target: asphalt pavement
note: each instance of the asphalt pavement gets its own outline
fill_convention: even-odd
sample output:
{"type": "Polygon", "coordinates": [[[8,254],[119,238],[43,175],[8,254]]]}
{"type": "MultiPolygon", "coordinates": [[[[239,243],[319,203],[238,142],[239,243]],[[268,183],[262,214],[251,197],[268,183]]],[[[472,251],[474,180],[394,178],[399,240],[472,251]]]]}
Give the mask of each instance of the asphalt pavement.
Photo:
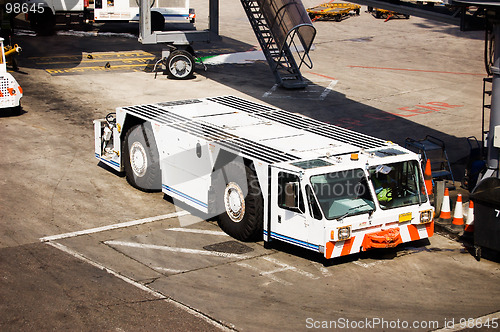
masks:
{"type": "MultiPolygon", "coordinates": [[[[206,66],[197,65],[194,79],[179,81],[151,71],[161,55],[162,45],[141,45],[137,40],[137,26],[101,25],[90,31],[77,32],[62,28],[53,36],[37,36],[24,26],[15,32],[14,41],[24,49],[18,60],[20,70],[13,74],[24,89],[22,115],[1,114],[0,207],[0,327],[1,331],[40,330],[192,331],[231,330],[245,331],[300,330],[347,327],[374,330],[435,330],[447,327],[461,329],[487,322],[491,330],[500,319],[499,259],[493,254],[477,262],[469,245],[438,233],[427,241],[326,261],[314,253],[279,243],[265,249],[262,242],[240,243],[222,234],[214,221],[206,221],[162,194],[140,192],[129,186],[123,175],[114,173],[94,159],[94,135],[92,121],[113,112],[116,107],[232,94],[402,144],[407,137],[419,139],[432,134],[445,142],[457,183],[462,178],[469,151],[467,136],[481,137],[482,84],[485,73],[483,62],[483,33],[478,31],[461,32],[457,27],[417,18],[378,20],[362,8],[360,15],[340,21],[317,21],[312,68],[301,68],[309,84],[303,91],[279,89],[267,64],[259,58],[259,47],[239,2],[221,0],[221,39],[193,45],[200,56],[226,55],[206,66]]],[[[196,29],[206,28],[208,11],[205,1],[191,1],[197,12],[196,29]]],[[[306,0],[306,8],[322,2],[306,0]]]]}

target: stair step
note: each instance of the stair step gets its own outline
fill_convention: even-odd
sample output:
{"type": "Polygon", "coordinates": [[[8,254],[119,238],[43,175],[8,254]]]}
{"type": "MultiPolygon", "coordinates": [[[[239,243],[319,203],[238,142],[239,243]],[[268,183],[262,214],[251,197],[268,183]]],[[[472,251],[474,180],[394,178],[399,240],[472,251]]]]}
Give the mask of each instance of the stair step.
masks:
{"type": "Polygon", "coordinates": [[[301,75],[291,51],[290,51],[286,45],[282,51],[277,46],[276,42],[269,28],[268,22],[266,20],[257,1],[245,0],[241,0],[241,2],[256,36],[276,79],[283,87],[292,89],[305,88],[307,85],[301,75]]]}

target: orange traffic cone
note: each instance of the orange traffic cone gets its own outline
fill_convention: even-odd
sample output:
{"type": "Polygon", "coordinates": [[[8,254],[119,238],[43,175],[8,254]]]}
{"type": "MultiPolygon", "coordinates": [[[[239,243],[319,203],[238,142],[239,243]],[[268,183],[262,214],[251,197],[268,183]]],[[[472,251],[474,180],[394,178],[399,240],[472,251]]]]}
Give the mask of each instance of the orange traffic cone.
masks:
{"type": "Polygon", "coordinates": [[[455,206],[454,215],[452,223],[452,229],[457,230],[462,230],[464,226],[463,211],[462,202],[462,198],[461,194],[457,194],[457,201],[455,206]]]}
{"type": "Polygon", "coordinates": [[[469,207],[467,216],[467,220],[465,226],[464,232],[471,233],[475,232],[474,231],[474,205],[472,200],[470,200],[469,203],[469,207]]]}
{"type": "Polygon", "coordinates": [[[449,192],[448,188],[445,188],[445,190],[442,205],[440,214],[439,218],[441,223],[450,224],[452,220],[451,215],[449,192]]]}
{"type": "Polygon", "coordinates": [[[432,175],[430,159],[427,159],[424,174],[424,180],[427,193],[429,196],[433,194],[432,175]]]}

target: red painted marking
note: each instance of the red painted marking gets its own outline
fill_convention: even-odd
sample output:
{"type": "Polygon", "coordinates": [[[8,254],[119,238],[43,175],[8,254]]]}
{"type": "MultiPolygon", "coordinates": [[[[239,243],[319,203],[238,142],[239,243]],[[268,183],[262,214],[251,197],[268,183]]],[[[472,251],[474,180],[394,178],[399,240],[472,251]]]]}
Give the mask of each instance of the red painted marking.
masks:
{"type": "Polygon", "coordinates": [[[420,114],[426,114],[441,111],[450,108],[462,107],[465,105],[452,105],[447,103],[441,102],[429,102],[424,105],[416,105],[412,108],[408,107],[401,107],[397,109],[409,112],[413,114],[411,114],[389,113],[395,115],[402,117],[409,117],[414,116],[420,114]],[[431,104],[433,106],[427,106],[431,104]]]}
{"type": "Polygon", "coordinates": [[[364,114],[363,117],[370,119],[385,121],[392,121],[398,118],[396,117],[391,115],[385,114],[364,114]]]}
{"type": "Polygon", "coordinates": [[[395,115],[401,117],[408,117],[415,116],[418,114],[403,114],[388,112],[390,114],[395,115]]]}
{"type": "Polygon", "coordinates": [[[351,65],[347,67],[354,68],[375,69],[386,70],[405,71],[416,72],[435,73],[444,74],[465,75],[480,76],[484,76],[484,74],[471,73],[457,72],[439,71],[427,70],[412,69],[404,68],[399,68],[379,67],[361,66],[357,66],[351,65]]]}
{"type": "Polygon", "coordinates": [[[337,80],[335,78],[331,77],[321,74],[312,72],[308,72],[308,73],[318,76],[326,78],[333,80],[337,80]]]}
{"type": "Polygon", "coordinates": [[[356,119],[342,118],[344,119],[339,119],[335,122],[337,123],[339,122],[347,125],[351,125],[355,126],[362,125],[361,121],[357,119],[356,119]]]}
{"type": "Polygon", "coordinates": [[[12,96],[16,94],[16,93],[13,88],[9,88],[7,89],[10,95],[12,96]]]}
{"type": "Polygon", "coordinates": [[[428,102],[427,104],[438,106],[450,108],[462,107],[465,105],[451,105],[447,103],[441,102],[428,102]]]}
{"type": "MultiPolygon", "coordinates": [[[[418,114],[427,114],[432,112],[430,111],[425,111],[418,109],[411,109],[408,107],[401,107],[397,109],[401,110],[406,111],[418,114]]],[[[417,107],[421,105],[416,105],[417,107]]]]}
{"type": "MultiPolygon", "coordinates": [[[[418,107],[432,110],[433,111],[440,111],[445,109],[446,108],[441,108],[428,106],[424,105],[416,105],[416,107],[418,107]]],[[[428,113],[430,113],[429,111],[428,113]]]]}

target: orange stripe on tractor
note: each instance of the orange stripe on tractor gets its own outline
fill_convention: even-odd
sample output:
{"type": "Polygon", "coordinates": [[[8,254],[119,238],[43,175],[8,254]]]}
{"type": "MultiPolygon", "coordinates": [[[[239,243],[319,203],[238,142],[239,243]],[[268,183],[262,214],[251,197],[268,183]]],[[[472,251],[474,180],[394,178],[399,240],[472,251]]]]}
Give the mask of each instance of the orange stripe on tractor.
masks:
{"type": "Polygon", "coordinates": [[[362,244],[363,250],[367,250],[373,248],[390,248],[395,247],[403,242],[401,237],[399,228],[393,228],[373,233],[366,234],[362,244]]]}
{"type": "Polygon", "coordinates": [[[434,233],[434,221],[431,222],[426,224],[425,225],[427,231],[428,237],[432,237],[434,233]]]}
{"type": "Polygon", "coordinates": [[[341,256],[349,255],[351,251],[351,250],[354,240],[355,237],[352,237],[351,239],[345,240],[343,248],[341,254],[341,256]]]}
{"type": "Polygon", "coordinates": [[[332,257],[333,251],[335,247],[335,242],[327,242],[326,244],[326,248],[325,257],[328,259],[332,257]]]}
{"type": "Polygon", "coordinates": [[[408,225],[408,228],[407,226],[410,235],[411,241],[419,240],[420,238],[419,231],[418,233],[418,228],[414,225],[408,225]]]}

